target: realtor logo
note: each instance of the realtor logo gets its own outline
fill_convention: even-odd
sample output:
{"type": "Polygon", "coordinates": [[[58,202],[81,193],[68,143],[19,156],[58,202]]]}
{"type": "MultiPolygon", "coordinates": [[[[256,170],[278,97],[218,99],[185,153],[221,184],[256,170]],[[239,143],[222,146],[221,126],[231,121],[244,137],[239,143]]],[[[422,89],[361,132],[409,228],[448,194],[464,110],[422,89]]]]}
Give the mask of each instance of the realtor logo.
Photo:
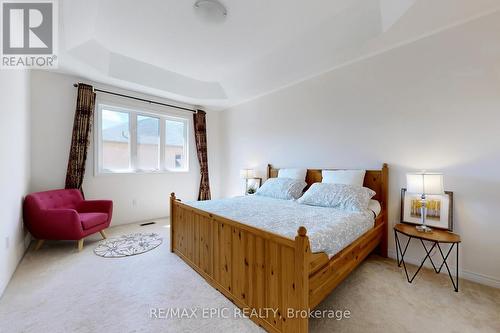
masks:
{"type": "Polygon", "coordinates": [[[55,53],[57,40],[56,30],[57,28],[56,22],[57,18],[56,5],[54,0],[39,1],[34,1],[30,2],[8,1],[2,1],[2,55],[1,68],[55,68],[57,65],[57,57],[55,53]]]}

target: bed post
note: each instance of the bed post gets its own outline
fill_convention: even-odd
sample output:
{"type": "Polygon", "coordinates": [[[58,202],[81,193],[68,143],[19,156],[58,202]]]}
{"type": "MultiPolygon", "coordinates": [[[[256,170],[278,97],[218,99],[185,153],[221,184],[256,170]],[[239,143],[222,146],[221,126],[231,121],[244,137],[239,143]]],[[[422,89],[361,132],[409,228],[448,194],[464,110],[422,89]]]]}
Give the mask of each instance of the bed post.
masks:
{"type": "MultiPolygon", "coordinates": [[[[309,312],[309,279],[310,249],[309,240],[307,236],[307,229],[302,225],[298,230],[298,234],[295,238],[295,269],[297,285],[296,284],[298,300],[296,300],[297,310],[305,311],[309,312]]],[[[300,317],[296,318],[298,327],[296,332],[304,333],[308,333],[308,314],[306,318],[300,317]]]]}
{"type": "Polygon", "coordinates": [[[384,162],[382,169],[382,187],[381,185],[382,191],[382,204],[383,222],[384,224],[382,234],[382,238],[379,247],[378,252],[380,256],[387,258],[388,256],[388,165],[384,162]]]}
{"type": "Polygon", "coordinates": [[[267,179],[271,178],[271,171],[272,167],[271,164],[268,164],[267,167],[267,179]]]}
{"type": "Polygon", "coordinates": [[[173,191],[170,196],[170,252],[174,252],[174,206],[176,199],[175,193],[173,191]]]}

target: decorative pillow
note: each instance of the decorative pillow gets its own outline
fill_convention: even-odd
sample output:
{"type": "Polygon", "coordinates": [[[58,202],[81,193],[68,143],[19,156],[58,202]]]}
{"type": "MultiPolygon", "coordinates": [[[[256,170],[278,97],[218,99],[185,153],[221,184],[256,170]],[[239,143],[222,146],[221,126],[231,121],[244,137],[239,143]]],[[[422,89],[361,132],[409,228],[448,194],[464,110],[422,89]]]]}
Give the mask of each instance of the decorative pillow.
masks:
{"type": "Polygon", "coordinates": [[[341,184],[336,184],[314,183],[303,195],[298,201],[299,203],[308,205],[317,206],[337,208],[350,211],[362,211],[367,209],[371,198],[376,194],[373,190],[364,187],[341,184]]]}
{"type": "Polygon", "coordinates": [[[362,187],[363,186],[366,170],[322,170],[322,183],[342,184],[358,186],[362,187]]]}
{"type": "Polygon", "coordinates": [[[303,190],[307,184],[304,180],[300,180],[287,178],[270,178],[257,190],[256,195],[266,196],[279,199],[290,200],[299,198],[302,194],[303,190]]]}
{"type": "Polygon", "coordinates": [[[289,178],[301,180],[305,180],[307,171],[307,169],[291,168],[287,168],[289,169],[279,169],[278,172],[278,178],[289,178]]]}

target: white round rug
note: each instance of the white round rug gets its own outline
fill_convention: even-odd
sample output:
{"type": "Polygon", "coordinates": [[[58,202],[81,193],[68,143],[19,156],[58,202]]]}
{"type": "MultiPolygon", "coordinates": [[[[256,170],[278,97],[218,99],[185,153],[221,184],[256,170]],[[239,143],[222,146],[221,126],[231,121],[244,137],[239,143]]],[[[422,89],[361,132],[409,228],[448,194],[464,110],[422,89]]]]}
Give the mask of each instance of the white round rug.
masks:
{"type": "Polygon", "coordinates": [[[95,254],[102,257],[110,258],[125,257],[140,254],[151,250],[159,246],[162,242],[162,238],[156,233],[132,233],[134,234],[129,234],[118,237],[107,239],[100,241],[94,251],[95,254]]]}

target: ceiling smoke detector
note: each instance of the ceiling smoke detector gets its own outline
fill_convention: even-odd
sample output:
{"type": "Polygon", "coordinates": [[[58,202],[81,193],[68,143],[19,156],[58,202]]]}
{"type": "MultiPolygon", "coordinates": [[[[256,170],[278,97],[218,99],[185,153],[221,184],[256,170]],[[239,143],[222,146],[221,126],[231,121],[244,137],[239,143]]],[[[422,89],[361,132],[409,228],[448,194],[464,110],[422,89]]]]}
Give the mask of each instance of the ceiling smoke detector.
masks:
{"type": "Polygon", "coordinates": [[[217,0],[197,0],[194,5],[195,11],[199,17],[203,20],[207,22],[214,23],[219,23],[224,21],[227,16],[227,10],[224,5],[217,0]]]}

